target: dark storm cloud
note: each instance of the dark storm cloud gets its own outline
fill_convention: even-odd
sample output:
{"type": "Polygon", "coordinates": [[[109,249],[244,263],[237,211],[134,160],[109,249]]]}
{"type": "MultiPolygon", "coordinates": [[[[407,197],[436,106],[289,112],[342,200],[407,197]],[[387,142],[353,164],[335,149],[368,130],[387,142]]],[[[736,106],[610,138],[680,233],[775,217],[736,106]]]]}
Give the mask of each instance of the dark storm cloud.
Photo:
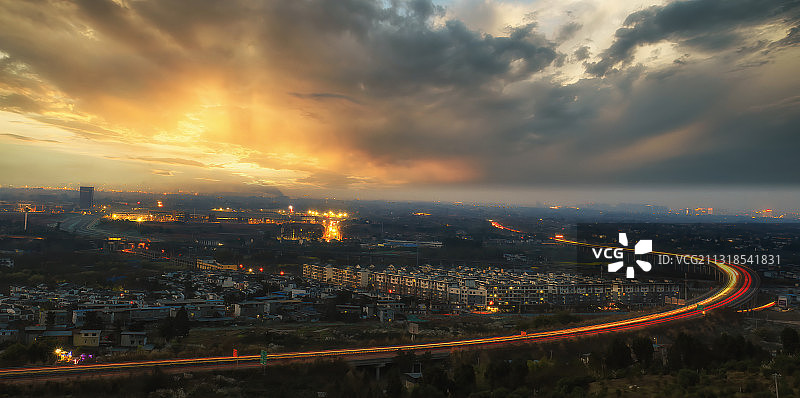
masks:
{"type": "Polygon", "coordinates": [[[512,81],[525,78],[551,64],[557,55],[553,44],[546,41],[543,36],[535,32],[535,25],[531,24],[513,29],[508,37],[494,37],[469,30],[462,22],[448,21],[443,29],[432,30],[428,29],[402,32],[386,31],[372,45],[374,53],[382,57],[381,68],[376,68],[373,78],[375,85],[385,89],[407,87],[409,82],[417,82],[411,88],[427,85],[434,87],[454,87],[461,88],[483,84],[497,78],[512,81]],[[514,61],[519,62],[519,68],[513,71],[511,66],[514,61]]]}
{"type": "Polygon", "coordinates": [[[590,57],[591,54],[588,46],[582,46],[580,47],[574,51],[573,55],[577,61],[582,61],[590,57]]]}
{"type": "MultiPolygon", "coordinates": [[[[483,119],[484,105],[499,113],[514,105],[490,100],[498,94],[497,87],[524,79],[552,64],[557,57],[556,45],[537,32],[535,22],[509,29],[507,36],[497,37],[472,30],[457,20],[446,21],[440,26],[432,26],[430,18],[441,13],[441,9],[426,1],[398,2],[385,9],[378,2],[350,0],[318,3],[282,2],[264,4],[256,11],[247,6],[229,8],[218,17],[223,21],[232,20],[231,9],[239,9],[243,13],[259,15],[259,24],[246,29],[235,23],[226,34],[228,39],[252,44],[261,59],[271,67],[316,79],[316,83],[331,91],[306,93],[290,92],[293,97],[317,100],[342,100],[368,106],[367,110],[352,110],[352,121],[342,126],[334,126],[336,135],[340,135],[379,165],[402,165],[421,157],[438,157],[437,149],[452,147],[445,156],[458,156],[483,149],[494,115],[483,119]],[[458,138],[448,131],[450,123],[431,125],[429,119],[444,115],[472,120],[485,131],[464,131],[458,138]],[[369,115],[377,115],[382,120],[376,125],[369,115]]],[[[183,2],[151,3],[143,2],[132,5],[159,30],[197,50],[199,45],[194,38],[209,22],[214,15],[182,8],[195,8],[183,2]]],[[[573,33],[581,26],[569,23],[564,29],[565,34],[573,33]]],[[[308,115],[329,121],[315,112],[305,111],[308,115]]]]}
{"type": "Polygon", "coordinates": [[[742,42],[742,34],[738,28],[784,19],[797,20],[799,2],[795,0],[742,0],[738,1],[722,0],[694,0],[676,2],[661,6],[655,6],[630,14],[626,19],[622,27],[616,31],[615,40],[611,46],[603,52],[601,60],[587,65],[587,72],[602,77],[618,64],[630,61],[634,51],[638,46],[668,40],[678,41],[685,45],[705,50],[716,51],[733,47],[742,42]]]}
{"type": "MultiPolygon", "coordinates": [[[[177,1],[87,2],[5,3],[0,11],[0,50],[9,55],[0,59],[0,89],[17,92],[0,97],[0,109],[32,113],[35,119],[93,140],[150,142],[159,132],[188,139],[173,142],[208,145],[197,152],[235,149],[225,154],[249,166],[234,177],[245,180],[250,169],[294,171],[297,183],[326,188],[341,188],[368,183],[501,183],[511,185],[546,183],[771,182],[800,184],[800,177],[787,163],[800,140],[796,133],[800,115],[797,98],[798,80],[786,55],[798,45],[797,1],[709,0],[675,2],[630,13],[608,49],[597,49],[591,37],[568,49],[593,23],[575,18],[545,37],[534,22],[509,28],[503,36],[485,34],[457,19],[446,19],[443,9],[428,1],[177,1]],[[639,46],[662,42],[673,43],[678,50],[663,62],[631,62],[639,46]],[[179,116],[194,112],[195,119],[214,112],[217,116],[184,136],[179,116]],[[751,30],[781,29],[780,35],[750,40],[751,30]],[[587,66],[588,75],[564,77],[598,54],[600,60],[587,66]],[[72,119],[60,118],[50,111],[74,108],[85,112],[72,119]],[[118,130],[95,120],[118,122],[118,130]],[[327,163],[326,152],[341,154],[327,163]],[[208,102],[187,101],[199,96],[208,102]]],[[[186,166],[208,167],[217,161],[187,159],[185,153],[139,155],[128,153],[114,158],[186,166]]],[[[272,180],[268,177],[252,177],[252,181],[272,180]]]]}
{"type": "Polygon", "coordinates": [[[291,93],[289,94],[297,98],[310,99],[320,100],[333,99],[338,99],[347,101],[358,104],[358,101],[346,95],[333,93],[291,93]]]}
{"type": "Polygon", "coordinates": [[[8,29],[0,29],[0,48],[70,95],[82,98],[87,108],[106,106],[92,99],[112,95],[125,99],[143,99],[156,109],[163,103],[152,89],[156,87],[167,87],[180,92],[182,88],[174,87],[180,76],[201,70],[220,75],[231,84],[257,84],[261,76],[251,76],[260,67],[269,69],[263,73],[279,72],[325,84],[334,92],[352,91],[356,85],[362,88],[357,94],[379,96],[407,94],[430,88],[458,89],[485,84],[500,79],[506,82],[525,78],[551,64],[556,57],[555,45],[536,32],[534,23],[513,28],[506,37],[496,37],[471,30],[458,20],[447,21],[444,26],[433,27],[430,18],[443,12],[429,1],[396,1],[387,9],[377,1],[363,0],[252,3],[247,1],[205,2],[173,0],[153,2],[129,2],[123,7],[109,0],[53,3],[47,13],[30,4],[11,4],[6,15],[15,15],[8,29]],[[72,31],[73,36],[88,33],[74,32],[75,26],[91,29],[116,44],[109,46],[87,39],[79,46],[72,45],[71,38],[61,31],[72,31]],[[43,25],[44,30],[26,32],[31,38],[21,39],[19,33],[29,27],[25,21],[43,25]],[[77,15],[77,24],[62,16],[77,15]]]}
{"type": "Polygon", "coordinates": [[[328,189],[345,189],[354,184],[361,182],[361,181],[355,178],[337,173],[327,172],[316,172],[308,177],[301,179],[301,182],[328,189]]]}
{"type": "MultiPolygon", "coordinates": [[[[542,96],[557,99],[545,105],[530,104],[550,114],[548,118],[533,118],[525,125],[507,125],[508,148],[514,147],[517,151],[507,151],[505,156],[493,156],[488,175],[498,176],[508,184],[526,180],[532,183],[575,183],[602,184],[619,182],[645,184],[682,183],[697,184],[716,183],[799,184],[800,179],[793,170],[792,160],[800,142],[796,133],[800,120],[800,107],[795,96],[779,100],[769,106],[750,109],[731,108],[724,102],[754,94],[730,80],[714,78],[714,71],[719,65],[706,69],[696,65],[688,65],[678,72],[658,78],[643,77],[642,71],[627,70],[605,78],[605,85],[599,78],[586,80],[567,87],[557,87],[542,96]],[[525,141],[524,136],[512,134],[522,131],[538,132],[536,138],[525,141]],[[621,80],[634,78],[637,82],[625,90],[627,83],[621,80]],[[614,113],[614,118],[603,117],[608,112],[614,113]]],[[[542,90],[530,86],[531,92],[542,90]]]]}
{"type": "MultiPolygon", "coordinates": [[[[10,54],[12,59],[29,66],[32,71],[52,82],[65,91],[79,95],[100,92],[114,92],[122,94],[144,94],[146,86],[142,84],[147,76],[156,72],[155,68],[139,54],[123,54],[113,49],[98,52],[94,44],[89,42],[87,46],[74,46],[68,34],[63,33],[77,34],[69,20],[60,15],[75,6],[68,3],[56,3],[46,12],[36,8],[35,4],[13,3],[5,5],[8,29],[0,29],[0,50],[10,54]],[[14,28],[25,26],[25,30],[32,28],[26,22],[38,25],[25,34],[14,28]]],[[[140,42],[138,36],[139,29],[135,25],[124,23],[117,14],[109,14],[102,24],[93,24],[92,27],[102,31],[112,31],[119,37],[134,37],[126,40],[126,43],[140,42]]],[[[90,3],[103,4],[104,0],[90,3]]],[[[150,47],[142,43],[141,49],[150,47]]],[[[96,12],[86,13],[93,17],[96,12]]],[[[118,7],[113,4],[106,8],[118,7]]]]}
{"type": "Polygon", "coordinates": [[[411,90],[427,85],[442,87],[482,83],[494,77],[512,78],[508,75],[511,61],[521,62],[516,78],[523,77],[548,65],[555,57],[554,45],[535,32],[534,24],[514,28],[507,37],[495,37],[470,30],[462,22],[451,20],[442,27],[432,27],[429,19],[443,11],[428,1],[393,2],[391,8],[383,8],[379,2],[360,0],[345,0],[333,2],[280,2],[261,4],[256,11],[245,2],[238,7],[228,7],[219,16],[207,11],[197,11],[196,4],[177,1],[134,4],[142,10],[141,15],[150,19],[159,30],[182,42],[194,43],[193,39],[207,23],[236,20],[234,9],[243,14],[237,17],[248,19],[247,13],[257,12],[259,24],[245,28],[234,22],[226,38],[235,40],[244,35],[261,51],[270,64],[297,70],[331,75],[335,78],[362,82],[370,90],[385,92],[403,89],[411,90]],[[366,57],[350,59],[331,43],[332,39],[352,40],[366,57]],[[320,72],[321,66],[329,69],[320,72]]]}
{"type": "Polygon", "coordinates": [[[735,184],[743,182],[761,185],[795,185],[800,183],[800,179],[795,177],[796,161],[796,149],[800,143],[796,133],[800,120],[796,103],[791,113],[770,111],[761,113],[757,118],[752,114],[731,115],[729,118],[715,121],[709,133],[686,145],[698,145],[703,147],[703,151],[693,151],[689,150],[677,157],[658,162],[654,162],[638,169],[626,171],[624,176],[626,180],[641,182],[704,184],[711,182],[719,184],[735,184]]]}
{"type": "Polygon", "coordinates": [[[556,42],[562,42],[570,39],[583,27],[580,23],[572,21],[562,26],[559,30],[556,38],[556,42]]]}

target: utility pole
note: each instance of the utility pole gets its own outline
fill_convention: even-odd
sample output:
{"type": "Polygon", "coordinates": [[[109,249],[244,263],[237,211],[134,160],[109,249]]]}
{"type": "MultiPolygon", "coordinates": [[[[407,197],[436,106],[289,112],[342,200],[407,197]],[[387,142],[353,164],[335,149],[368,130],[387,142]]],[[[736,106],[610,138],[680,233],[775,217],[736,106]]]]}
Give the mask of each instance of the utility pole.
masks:
{"type": "Polygon", "coordinates": [[[685,301],[688,301],[688,272],[686,272],[685,275],[685,281],[684,279],[685,285],[685,301]]]}
{"type": "Polygon", "coordinates": [[[28,206],[25,206],[23,210],[24,210],[24,231],[27,232],[28,214],[31,210],[32,209],[28,206]]]}
{"type": "Polygon", "coordinates": [[[777,373],[773,373],[773,377],[775,381],[776,397],[777,398],[779,398],[778,383],[778,377],[781,375],[777,373]]]}

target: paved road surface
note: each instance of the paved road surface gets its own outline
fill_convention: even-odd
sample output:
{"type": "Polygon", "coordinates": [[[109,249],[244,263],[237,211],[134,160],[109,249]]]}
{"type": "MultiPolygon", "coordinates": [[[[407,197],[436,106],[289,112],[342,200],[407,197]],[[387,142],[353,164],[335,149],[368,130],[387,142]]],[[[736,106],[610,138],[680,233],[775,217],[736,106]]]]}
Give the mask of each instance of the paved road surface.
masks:
{"type": "MultiPolygon", "coordinates": [[[[726,276],[723,285],[707,296],[678,308],[626,319],[581,326],[529,333],[470,339],[402,345],[296,352],[272,353],[267,356],[270,363],[335,357],[351,361],[390,359],[400,351],[419,353],[430,351],[436,353],[474,347],[534,343],[592,335],[640,329],[680,320],[702,317],[708,312],[719,308],[735,306],[754,293],[757,288],[757,282],[752,271],[740,265],[717,262],[713,264],[726,276]]],[[[53,366],[0,369],[0,379],[15,379],[19,380],[42,379],[48,380],[89,375],[99,375],[159,367],[177,372],[188,369],[201,370],[232,369],[238,367],[259,367],[260,356],[251,355],[238,357],[219,357],[172,359],[118,363],[92,364],[73,366],[53,366]]],[[[587,246],[599,246],[556,238],[559,243],[587,246]]],[[[654,251],[654,254],[675,254],[654,251]]]]}

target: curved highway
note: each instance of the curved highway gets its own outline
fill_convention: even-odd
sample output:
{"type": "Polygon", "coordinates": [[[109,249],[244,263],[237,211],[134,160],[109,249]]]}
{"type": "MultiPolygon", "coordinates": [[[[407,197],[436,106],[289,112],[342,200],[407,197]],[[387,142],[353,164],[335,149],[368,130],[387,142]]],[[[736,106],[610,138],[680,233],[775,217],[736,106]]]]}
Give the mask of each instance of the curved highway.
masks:
{"type": "MultiPolygon", "coordinates": [[[[718,262],[710,262],[726,276],[724,284],[710,295],[682,307],[627,319],[539,332],[501,336],[416,344],[298,352],[271,353],[266,356],[268,361],[313,359],[323,357],[340,357],[346,359],[373,358],[387,358],[395,356],[398,351],[411,352],[442,351],[498,344],[512,344],[541,342],[582,336],[633,330],[680,320],[701,317],[708,311],[723,307],[733,307],[750,297],[757,288],[757,278],[751,270],[740,265],[718,262]]],[[[220,369],[238,366],[245,367],[259,366],[260,356],[251,355],[238,357],[217,357],[174,359],[116,363],[108,363],[71,366],[53,366],[0,369],[0,379],[60,378],[85,374],[113,373],[145,368],[162,367],[181,369],[191,368],[200,369],[220,369]]],[[[558,237],[553,239],[561,243],[594,247],[606,246],[571,241],[558,237]]],[[[678,255],[673,253],[658,252],[652,254],[678,255]]]]}

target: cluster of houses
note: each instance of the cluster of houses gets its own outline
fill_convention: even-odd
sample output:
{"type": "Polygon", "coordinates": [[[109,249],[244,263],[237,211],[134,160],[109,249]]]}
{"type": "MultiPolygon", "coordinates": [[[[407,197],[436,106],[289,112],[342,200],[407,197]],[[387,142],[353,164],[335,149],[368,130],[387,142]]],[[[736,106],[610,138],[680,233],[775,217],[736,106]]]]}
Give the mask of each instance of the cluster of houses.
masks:
{"type": "Polygon", "coordinates": [[[527,306],[544,302],[564,306],[580,303],[604,304],[611,297],[629,303],[664,303],[664,298],[678,295],[679,285],[668,281],[656,282],[609,281],[596,278],[561,274],[539,274],[511,273],[500,270],[457,269],[449,270],[432,268],[406,269],[387,267],[381,269],[309,264],[304,266],[302,279],[286,275],[269,275],[222,269],[193,269],[163,273],[148,280],[149,290],[124,290],[104,289],[65,283],[55,285],[11,286],[7,295],[0,294],[0,341],[15,341],[29,343],[42,339],[56,341],[63,346],[80,347],[107,352],[137,349],[151,349],[160,336],[159,325],[166,324],[184,311],[191,325],[213,325],[250,324],[256,322],[312,322],[320,320],[355,320],[372,319],[388,322],[408,319],[421,311],[490,310],[512,306],[523,312],[527,306]]]}
{"type": "Polygon", "coordinates": [[[427,301],[447,304],[456,308],[487,310],[498,310],[502,308],[514,308],[520,312],[543,306],[570,308],[585,306],[630,305],[663,305],[667,298],[679,297],[680,284],[669,280],[652,280],[644,281],[624,279],[609,280],[590,276],[559,273],[538,273],[471,268],[443,269],[428,266],[424,267],[346,267],[316,264],[306,264],[303,268],[303,276],[311,280],[356,290],[416,297],[427,301]]]}
{"type": "Polygon", "coordinates": [[[44,339],[65,347],[78,347],[99,352],[109,352],[153,348],[160,325],[184,311],[191,325],[228,325],[270,321],[279,322],[312,322],[324,319],[333,320],[352,320],[375,319],[386,323],[402,319],[404,314],[417,311],[417,308],[409,308],[394,295],[365,292],[351,294],[350,289],[281,275],[268,275],[229,270],[196,268],[189,270],[164,273],[147,281],[156,288],[149,290],[120,290],[96,288],[68,283],[54,285],[11,286],[7,294],[0,294],[0,342],[13,341],[27,344],[44,339]],[[343,292],[349,293],[345,300],[338,299],[343,292]]]}
{"type": "Polygon", "coordinates": [[[773,266],[762,271],[763,276],[767,278],[778,279],[782,279],[796,281],[800,280],[800,272],[793,268],[788,268],[782,269],[777,266],[773,266]]]}
{"type": "Polygon", "coordinates": [[[114,350],[151,349],[152,334],[160,323],[170,318],[175,318],[182,309],[193,324],[219,325],[256,320],[280,320],[288,317],[294,320],[310,320],[318,318],[318,312],[302,302],[309,297],[308,291],[300,288],[289,277],[275,276],[265,280],[263,275],[259,276],[238,272],[219,270],[195,270],[165,273],[150,280],[152,286],[159,286],[158,290],[117,290],[96,288],[68,283],[61,283],[54,286],[43,284],[35,286],[11,286],[7,294],[0,294],[0,342],[15,341],[28,344],[44,338],[68,346],[114,350]],[[279,290],[266,294],[264,287],[268,284],[279,290]]]}
{"type": "Polygon", "coordinates": [[[172,315],[169,307],[154,303],[147,303],[144,292],[120,292],[76,286],[67,282],[51,288],[45,285],[31,287],[23,286],[12,286],[8,295],[0,295],[0,342],[15,341],[28,344],[44,338],[63,346],[86,347],[84,348],[115,347],[121,349],[150,348],[146,332],[129,328],[138,322],[158,321],[172,315]]]}

